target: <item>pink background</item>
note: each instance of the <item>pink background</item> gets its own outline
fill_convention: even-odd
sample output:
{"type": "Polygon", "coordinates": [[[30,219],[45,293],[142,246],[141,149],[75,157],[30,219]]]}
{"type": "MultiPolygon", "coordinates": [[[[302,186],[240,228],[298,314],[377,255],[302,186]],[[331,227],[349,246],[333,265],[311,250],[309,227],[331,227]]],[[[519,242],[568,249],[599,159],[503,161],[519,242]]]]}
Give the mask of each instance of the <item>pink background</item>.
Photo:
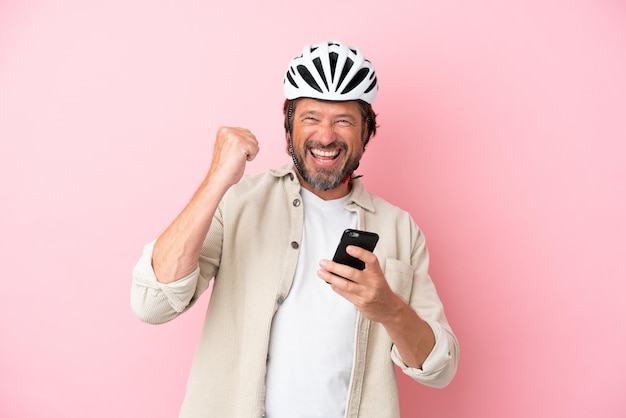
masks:
{"type": "Polygon", "coordinates": [[[222,124],[248,127],[261,139],[261,152],[248,171],[253,172],[287,162],[282,126],[282,76],[288,62],[305,44],[336,38],[362,47],[377,66],[381,88],[376,107],[381,127],[361,163],[369,189],[410,211],[426,233],[432,257],[432,272],[461,345],[461,361],[456,380],[444,390],[427,389],[399,377],[403,417],[625,417],[626,376],[626,248],[626,6],[618,0],[532,1],[418,1],[322,0],[317,2],[173,1],[4,0],[0,2],[0,239],[2,298],[0,305],[0,417],[176,417],[205,309],[199,306],[173,323],[155,327],[137,321],[129,308],[130,273],[144,243],[156,237],[186,203],[208,168],[215,131],[222,124]]]}

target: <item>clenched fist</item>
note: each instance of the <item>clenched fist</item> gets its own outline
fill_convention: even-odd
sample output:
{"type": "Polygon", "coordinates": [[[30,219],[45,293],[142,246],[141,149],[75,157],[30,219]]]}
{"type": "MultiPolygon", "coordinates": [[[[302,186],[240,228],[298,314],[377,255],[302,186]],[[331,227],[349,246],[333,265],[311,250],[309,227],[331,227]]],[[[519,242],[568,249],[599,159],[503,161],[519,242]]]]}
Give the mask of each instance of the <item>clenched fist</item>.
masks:
{"type": "Polygon", "coordinates": [[[244,173],[246,162],[251,161],[255,158],[259,150],[259,146],[255,136],[248,129],[235,127],[222,127],[218,129],[215,143],[212,161],[208,176],[223,186],[229,187],[237,183],[242,177],[244,173]]]}

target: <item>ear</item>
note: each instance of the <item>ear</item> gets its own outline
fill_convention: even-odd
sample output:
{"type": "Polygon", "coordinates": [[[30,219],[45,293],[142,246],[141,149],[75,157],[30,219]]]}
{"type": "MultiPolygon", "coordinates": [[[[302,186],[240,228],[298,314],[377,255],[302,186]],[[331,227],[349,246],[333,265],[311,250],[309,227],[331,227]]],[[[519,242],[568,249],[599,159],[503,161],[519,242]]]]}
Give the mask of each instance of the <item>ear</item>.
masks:
{"type": "Polygon", "coordinates": [[[289,132],[286,132],[285,134],[286,142],[286,146],[285,150],[288,155],[291,155],[290,151],[291,141],[291,137],[289,132]]]}
{"type": "Polygon", "coordinates": [[[370,135],[371,129],[371,120],[368,116],[365,121],[365,129],[363,129],[363,135],[362,140],[363,145],[362,147],[364,151],[370,139],[371,133],[370,135]]]}

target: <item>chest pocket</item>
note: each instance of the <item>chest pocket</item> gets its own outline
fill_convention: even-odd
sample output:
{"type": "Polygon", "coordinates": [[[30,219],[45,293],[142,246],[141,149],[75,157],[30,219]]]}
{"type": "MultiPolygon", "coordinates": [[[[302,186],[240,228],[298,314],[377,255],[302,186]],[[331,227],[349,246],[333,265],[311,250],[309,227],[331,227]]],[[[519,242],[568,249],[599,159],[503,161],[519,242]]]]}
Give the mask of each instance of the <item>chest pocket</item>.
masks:
{"type": "Polygon", "coordinates": [[[386,260],[384,273],[390,287],[404,302],[408,304],[410,298],[413,282],[413,268],[408,264],[400,260],[387,258],[386,260]]]}

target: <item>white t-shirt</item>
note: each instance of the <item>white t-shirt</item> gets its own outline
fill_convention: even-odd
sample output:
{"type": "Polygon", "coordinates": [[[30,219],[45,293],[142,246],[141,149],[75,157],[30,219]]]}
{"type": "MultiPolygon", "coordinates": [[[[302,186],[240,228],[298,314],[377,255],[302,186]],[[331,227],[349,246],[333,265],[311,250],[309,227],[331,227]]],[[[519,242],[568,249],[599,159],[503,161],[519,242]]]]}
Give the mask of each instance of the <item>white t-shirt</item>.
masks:
{"type": "Polygon", "coordinates": [[[357,214],[344,209],[344,204],[348,196],[336,200],[324,201],[309,191],[302,189],[304,213],[304,229],[298,263],[292,288],[274,317],[271,332],[267,375],[266,418],[340,418],[344,415],[353,363],[355,328],[357,311],[354,305],[335,293],[330,286],[317,276],[321,258],[331,259],[344,229],[357,227],[357,214]]]}

